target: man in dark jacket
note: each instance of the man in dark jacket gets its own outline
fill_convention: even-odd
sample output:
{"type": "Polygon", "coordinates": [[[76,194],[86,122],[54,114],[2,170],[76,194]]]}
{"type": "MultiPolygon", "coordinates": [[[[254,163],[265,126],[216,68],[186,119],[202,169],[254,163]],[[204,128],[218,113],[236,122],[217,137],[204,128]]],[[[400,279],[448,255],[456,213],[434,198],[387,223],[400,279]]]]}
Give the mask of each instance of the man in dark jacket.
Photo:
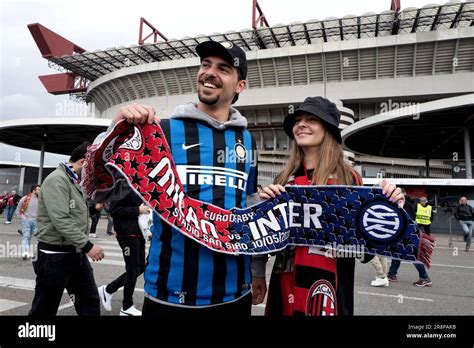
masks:
{"type": "Polygon", "coordinates": [[[474,215],[473,214],[473,209],[467,202],[467,197],[464,196],[460,198],[459,204],[455,209],[454,214],[456,218],[459,222],[464,233],[464,239],[466,242],[466,247],[464,251],[469,252],[471,244],[474,224],[473,219],[474,215]]]}
{"type": "Polygon", "coordinates": [[[105,310],[112,311],[112,294],[116,292],[120,287],[124,286],[124,292],[122,306],[120,313],[121,316],[140,316],[142,312],[134,307],[133,302],[133,295],[137,278],[144,272],[145,266],[145,240],[138,223],[139,214],[149,214],[150,208],[144,205],[140,197],[135,192],[131,191],[123,199],[111,202],[110,207],[110,212],[114,222],[114,227],[118,242],[123,252],[125,263],[126,272],[107,285],[102,286],[98,288],[100,297],[105,310]]]}

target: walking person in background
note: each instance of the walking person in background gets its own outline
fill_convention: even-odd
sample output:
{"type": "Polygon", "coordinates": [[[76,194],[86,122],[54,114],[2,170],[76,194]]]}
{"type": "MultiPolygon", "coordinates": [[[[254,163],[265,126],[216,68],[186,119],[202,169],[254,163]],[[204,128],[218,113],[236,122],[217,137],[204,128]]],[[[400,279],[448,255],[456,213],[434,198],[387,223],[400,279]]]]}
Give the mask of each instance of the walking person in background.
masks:
{"type": "MultiPolygon", "coordinates": [[[[425,266],[421,263],[414,263],[414,265],[417,270],[419,274],[419,280],[412,284],[418,287],[422,287],[431,286],[432,282],[428,274],[425,266]]],[[[418,205],[411,197],[407,196],[406,192],[402,187],[402,192],[406,198],[406,202],[404,208],[408,215],[415,221],[416,216],[415,209],[418,205]]],[[[391,282],[398,282],[397,276],[398,270],[401,264],[401,260],[392,259],[390,267],[388,273],[388,280],[391,282]]],[[[421,198],[425,198],[424,200],[425,204],[427,202],[425,197],[421,197],[420,200],[421,202],[421,198]]],[[[417,225],[421,228],[427,225],[417,225]]],[[[431,215],[429,215],[429,221],[431,221],[431,215]]],[[[424,222],[427,219],[423,219],[424,222]]]]}
{"type": "Polygon", "coordinates": [[[471,244],[474,225],[474,218],[473,209],[467,202],[467,197],[463,195],[460,199],[459,203],[456,207],[454,213],[455,217],[459,222],[462,229],[464,233],[464,240],[466,243],[466,247],[464,251],[469,252],[471,244]]]}
{"type": "Polygon", "coordinates": [[[94,261],[100,261],[104,256],[104,249],[90,242],[88,236],[88,208],[79,185],[88,144],[84,143],[73,150],[68,163],[61,163],[56,170],[47,176],[43,183],[38,204],[38,257],[33,263],[36,279],[35,294],[29,315],[42,318],[56,316],[61,299],[65,288],[73,301],[78,316],[100,316],[100,302],[92,268],[89,261],[88,256],[94,261]]]}
{"type": "Polygon", "coordinates": [[[108,219],[107,223],[106,232],[108,236],[113,236],[114,224],[113,218],[110,211],[110,203],[106,202],[102,204],[102,205],[106,213],[107,221],[108,219]]]}
{"type": "Polygon", "coordinates": [[[5,209],[6,209],[8,197],[8,193],[9,192],[5,191],[0,195],[0,217],[5,209]]]}
{"type": "Polygon", "coordinates": [[[29,249],[32,237],[37,231],[37,221],[38,203],[38,199],[40,192],[40,185],[33,185],[31,189],[30,193],[23,197],[19,202],[17,211],[17,215],[21,218],[22,232],[22,240],[21,244],[22,248],[22,257],[25,261],[30,255],[30,249],[29,249]]]}
{"type": "Polygon", "coordinates": [[[126,197],[120,200],[112,201],[110,205],[110,212],[114,220],[114,227],[116,234],[117,240],[122,250],[125,263],[126,272],[107,285],[102,286],[98,288],[100,299],[106,311],[112,311],[112,294],[116,292],[120,287],[124,286],[123,295],[122,307],[120,311],[120,316],[141,316],[142,312],[134,307],[133,295],[137,279],[144,271],[145,267],[145,238],[139,226],[139,216],[143,214],[149,215],[151,209],[144,205],[140,197],[135,192],[131,191],[126,197]]]}
{"type": "Polygon", "coordinates": [[[376,279],[372,281],[370,285],[374,287],[380,287],[385,286],[385,287],[389,286],[389,281],[387,277],[388,266],[388,262],[386,257],[381,256],[377,255],[370,261],[370,263],[374,268],[376,272],[376,279]]]}
{"type": "Polygon", "coordinates": [[[89,211],[91,219],[91,223],[89,237],[92,238],[97,238],[96,231],[98,223],[100,219],[101,212],[103,208],[103,204],[101,203],[90,203],[89,206],[89,211]]]}
{"type": "Polygon", "coordinates": [[[5,224],[11,224],[14,214],[15,210],[16,211],[18,203],[22,197],[17,194],[15,190],[12,190],[10,195],[8,196],[7,201],[7,213],[6,220],[5,224]]]}
{"type": "Polygon", "coordinates": [[[430,227],[432,220],[432,215],[433,213],[432,206],[428,204],[428,201],[426,197],[420,197],[419,202],[416,206],[416,219],[415,219],[417,223],[420,227],[426,234],[430,235],[431,232],[430,227]]]}
{"type": "Polygon", "coordinates": [[[106,232],[109,236],[113,235],[113,219],[110,213],[109,203],[89,203],[89,210],[91,218],[91,224],[89,238],[97,238],[97,226],[101,216],[103,209],[106,213],[107,219],[107,225],[106,232]]]}

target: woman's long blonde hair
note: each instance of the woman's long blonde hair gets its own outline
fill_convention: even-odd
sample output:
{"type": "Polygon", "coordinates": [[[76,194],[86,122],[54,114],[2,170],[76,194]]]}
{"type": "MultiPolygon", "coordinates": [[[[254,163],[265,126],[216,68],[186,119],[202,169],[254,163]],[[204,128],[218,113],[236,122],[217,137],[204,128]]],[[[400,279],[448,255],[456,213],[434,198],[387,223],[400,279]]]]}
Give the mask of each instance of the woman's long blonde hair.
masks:
{"type": "MultiPolygon", "coordinates": [[[[327,181],[332,174],[335,179],[335,183],[341,185],[354,185],[354,179],[352,167],[345,162],[342,147],[335,139],[330,132],[326,130],[326,134],[320,146],[320,148],[317,168],[315,168],[311,182],[312,185],[326,185],[327,181]]],[[[302,148],[298,146],[293,138],[290,148],[290,155],[287,163],[282,172],[274,180],[274,184],[286,185],[290,176],[294,175],[299,168],[303,165],[304,155],[302,148]]]]}

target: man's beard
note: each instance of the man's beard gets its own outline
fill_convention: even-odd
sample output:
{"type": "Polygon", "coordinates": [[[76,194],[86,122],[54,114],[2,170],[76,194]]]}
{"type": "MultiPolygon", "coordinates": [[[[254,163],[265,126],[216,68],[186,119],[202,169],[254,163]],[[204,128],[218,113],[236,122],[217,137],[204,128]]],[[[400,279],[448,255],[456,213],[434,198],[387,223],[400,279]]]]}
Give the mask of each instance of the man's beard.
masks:
{"type": "Polygon", "coordinates": [[[208,105],[215,105],[219,100],[219,96],[209,97],[205,96],[203,93],[199,92],[198,94],[198,98],[201,103],[208,105]]]}

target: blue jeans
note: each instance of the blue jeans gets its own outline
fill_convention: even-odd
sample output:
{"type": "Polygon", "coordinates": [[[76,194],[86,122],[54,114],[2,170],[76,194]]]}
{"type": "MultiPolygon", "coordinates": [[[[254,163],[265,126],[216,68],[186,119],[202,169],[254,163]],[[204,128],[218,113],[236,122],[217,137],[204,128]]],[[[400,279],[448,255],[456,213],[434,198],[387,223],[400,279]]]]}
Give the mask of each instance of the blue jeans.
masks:
{"type": "Polygon", "coordinates": [[[29,254],[29,248],[33,234],[37,231],[37,225],[36,220],[29,220],[23,219],[21,220],[22,232],[22,239],[21,244],[22,250],[22,254],[29,254]]]}
{"type": "Polygon", "coordinates": [[[460,220],[459,222],[462,229],[463,229],[464,235],[466,242],[466,249],[470,249],[472,238],[473,230],[474,226],[474,222],[472,221],[464,221],[460,220]]]}
{"type": "Polygon", "coordinates": [[[8,222],[11,222],[13,218],[13,216],[17,206],[15,205],[11,205],[7,206],[7,216],[6,218],[8,222]]]}
{"type": "MultiPolygon", "coordinates": [[[[399,260],[392,259],[392,261],[388,272],[388,276],[396,276],[398,272],[398,270],[401,264],[401,261],[399,260]]],[[[428,274],[424,265],[420,263],[414,263],[414,265],[417,270],[419,274],[419,278],[423,280],[428,280],[429,278],[428,274]]]]}

